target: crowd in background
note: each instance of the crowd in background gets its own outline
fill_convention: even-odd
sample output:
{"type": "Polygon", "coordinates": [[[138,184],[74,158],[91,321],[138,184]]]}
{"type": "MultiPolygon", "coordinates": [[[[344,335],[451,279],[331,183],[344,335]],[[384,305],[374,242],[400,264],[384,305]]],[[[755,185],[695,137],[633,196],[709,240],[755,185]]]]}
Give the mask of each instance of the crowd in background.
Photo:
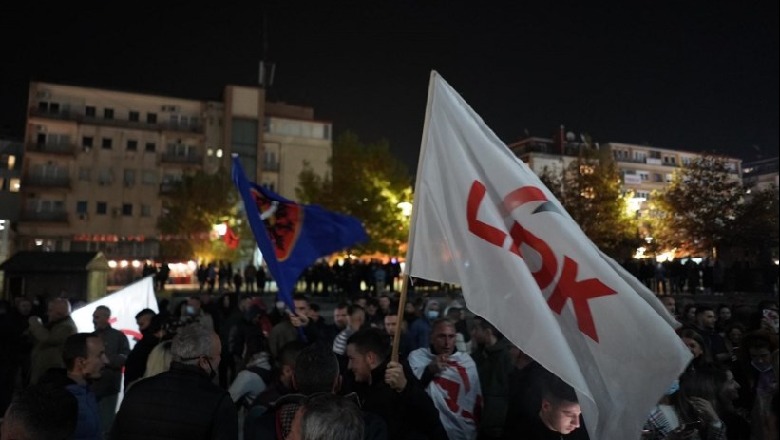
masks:
{"type": "MultiPolygon", "coordinates": [[[[13,393],[30,389],[30,399],[42,388],[68,390],[77,400],[76,438],[147,438],[151,432],[163,438],[234,438],[253,439],[294,438],[304,426],[325,432],[330,425],[343,423],[343,437],[405,439],[437,439],[588,438],[575,392],[512,343],[484,318],[472,314],[456,294],[440,297],[412,293],[406,302],[400,305],[390,276],[371,278],[367,288],[342,298],[325,317],[315,295],[307,295],[306,278],[294,298],[295,313],[280,299],[269,307],[257,291],[237,293],[218,283],[213,294],[207,280],[201,292],[178,301],[159,300],[159,312],[139,309],[136,318],[140,334],[131,351],[123,334],[110,326],[111,310],[98,306],[93,312],[94,333],[78,333],[69,315],[73,306],[63,297],[39,305],[24,297],[0,309],[2,413],[10,406],[13,393]],[[399,325],[398,359],[392,359],[392,338],[399,325]],[[124,393],[118,413],[114,411],[120,392],[124,393]],[[398,322],[398,307],[404,307],[403,319],[398,322]]],[[[678,305],[673,295],[661,295],[661,300],[680,323],[678,334],[695,358],[649,414],[642,438],[765,439],[777,437],[778,332],[776,299],[751,306],[724,303],[716,307],[692,301],[678,305]]],[[[312,291],[323,292],[312,281],[312,291]]]]}

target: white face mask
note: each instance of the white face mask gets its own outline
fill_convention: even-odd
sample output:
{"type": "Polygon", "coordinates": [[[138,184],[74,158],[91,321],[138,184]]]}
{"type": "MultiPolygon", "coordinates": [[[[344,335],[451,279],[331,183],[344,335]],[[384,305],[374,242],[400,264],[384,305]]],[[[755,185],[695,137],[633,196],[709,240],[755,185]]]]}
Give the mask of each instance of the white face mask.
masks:
{"type": "Polygon", "coordinates": [[[280,311],[283,311],[286,307],[286,305],[284,301],[277,301],[275,304],[276,309],[280,311]]]}

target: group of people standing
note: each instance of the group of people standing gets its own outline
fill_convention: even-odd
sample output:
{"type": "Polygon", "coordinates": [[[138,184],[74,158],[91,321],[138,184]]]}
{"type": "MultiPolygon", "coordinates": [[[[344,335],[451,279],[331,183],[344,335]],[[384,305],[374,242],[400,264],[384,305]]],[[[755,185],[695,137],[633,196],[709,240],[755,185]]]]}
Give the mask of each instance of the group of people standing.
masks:
{"type": "MultiPolygon", "coordinates": [[[[588,439],[576,391],[509,341],[486,318],[475,316],[457,299],[414,297],[402,304],[391,290],[335,304],[331,317],[322,316],[320,305],[301,292],[293,297],[294,311],[282,300],[268,306],[259,295],[227,293],[215,298],[206,291],[184,299],[169,309],[162,300],[159,312],[144,308],[135,315],[141,336],[130,349],[126,335],[110,326],[111,311],[102,305],[93,309],[94,332],[78,333],[70,316],[70,303],[62,297],[50,300],[46,316],[26,318],[31,345],[28,383],[21,387],[5,413],[2,428],[21,438],[21,432],[41,432],[41,438],[126,439],[159,438],[250,439],[462,439],[471,440],[530,439],[588,439]],[[46,393],[61,402],[45,422],[39,422],[35,410],[36,399],[46,393]],[[125,395],[116,409],[122,384],[125,395]],[[398,307],[404,307],[403,318],[399,321],[398,307]],[[397,348],[392,342],[398,332],[397,348]]],[[[777,434],[777,303],[761,303],[754,321],[746,322],[740,341],[724,342],[737,322],[719,322],[714,309],[705,304],[696,304],[689,323],[681,316],[679,335],[695,356],[692,362],[648,416],[642,438],[674,440],[682,438],[763,440],[777,434]]],[[[675,305],[665,296],[662,300],[676,317],[675,305]]]]}

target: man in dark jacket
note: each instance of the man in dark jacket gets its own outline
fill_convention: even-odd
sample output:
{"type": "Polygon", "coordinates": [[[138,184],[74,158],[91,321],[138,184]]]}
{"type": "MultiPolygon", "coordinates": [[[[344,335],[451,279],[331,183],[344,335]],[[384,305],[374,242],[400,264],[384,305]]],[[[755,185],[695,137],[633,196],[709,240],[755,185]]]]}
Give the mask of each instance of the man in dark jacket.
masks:
{"type": "Polygon", "coordinates": [[[217,334],[203,326],[190,324],[180,329],[172,342],[173,363],[168,371],[135,383],[124,398],[112,429],[112,440],[157,438],[155,439],[229,439],[234,440],[238,438],[238,420],[237,411],[228,392],[213,382],[220,362],[221,344],[217,334]]]}
{"type": "Polygon", "coordinates": [[[439,419],[439,414],[431,399],[408,369],[399,363],[388,360],[389,349],[384,331],[374,328],[360,330],[348,338],[347,345],[348,367],[354,376],[353,391],[358,394],[363,410],[379,415],[384,419],[388,427],[390,440],[426,439],[431,440],[444,440],[449,439],[439,419]]]}
{"type": "Polygon", "coordinates": [[[152,309],[144,309],[136,315],[136,322],[138,323],[142,338],[138,340],[130,352],[125,363],[124,376],[124,387],[128,388],[130,384],[144,376],[147,360],[153,348],[160,342],[162,335],[162,322],[159,316],[152,309]]]}

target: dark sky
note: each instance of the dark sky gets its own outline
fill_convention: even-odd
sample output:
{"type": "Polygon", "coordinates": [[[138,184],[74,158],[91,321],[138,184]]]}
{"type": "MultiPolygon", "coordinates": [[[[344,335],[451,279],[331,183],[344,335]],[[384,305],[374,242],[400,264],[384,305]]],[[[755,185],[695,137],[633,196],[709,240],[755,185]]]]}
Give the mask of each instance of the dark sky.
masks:
{"type": "Polygon", "coordinates": [[[4,134],[22,136],[28,81],[39,80],[199,99],[219,99],[225,84],[256,85],[259,59],[277,62],[273,99],[313,107],[317,118],[332,121],[336,134],[350,128],[366,141],[386,139],[413,173],[418,158],[430,70],[438,70],[506,143],[519,139],[527,129],[532,135],[550,137],[560,124],[577,133],[589,133],[595,141],[641,143],[665,148],[719,152],[747,160],[778,155],[778,2],[700,0],[597,2],[514,1],[510,2],[395,0],[321,2],[261,1],[250,9],[228,9],[212,4],[201,10],[196,2],[161,2],[147,9],[123,9],[108,1],[82,12],[69,5],[1,12],[0,125],[4,134]],[[268,25],[263,38],[263,15],[268,25]]]}

